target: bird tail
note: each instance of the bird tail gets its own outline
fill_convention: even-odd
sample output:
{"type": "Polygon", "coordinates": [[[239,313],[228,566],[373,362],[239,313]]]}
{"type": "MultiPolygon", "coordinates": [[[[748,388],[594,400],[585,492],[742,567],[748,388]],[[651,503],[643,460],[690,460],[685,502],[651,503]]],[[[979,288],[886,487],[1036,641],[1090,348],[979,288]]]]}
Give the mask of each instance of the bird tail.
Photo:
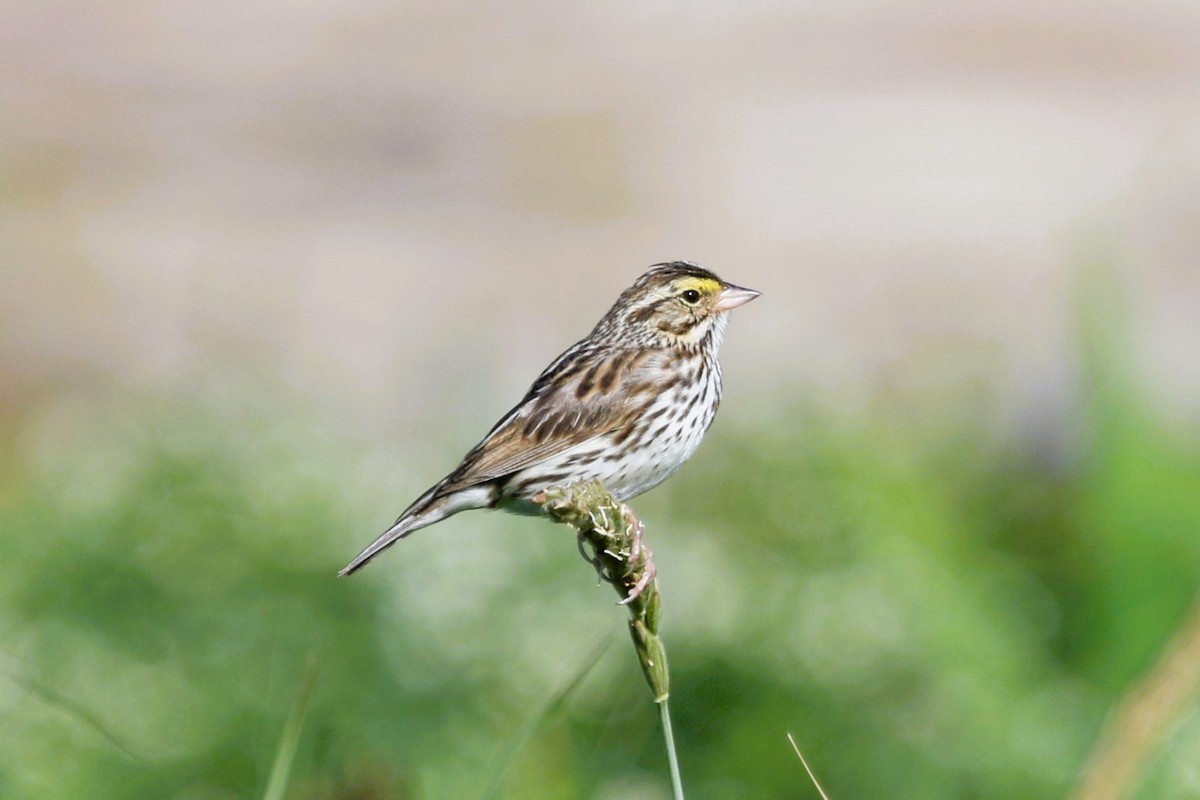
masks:
{"type": "Polygon", "coordinates": [[[439,494],[444,485],[438,484],[415,501],[392,525],[356,556],[339,572],[339,576],[348,576],[361,568],[382,551],[413,532],[438,522],[460,511],[476,508],[490,507],[494,498],[491,490],[484,487],[473,487],[457,491],[447,495],[439,494]]]}

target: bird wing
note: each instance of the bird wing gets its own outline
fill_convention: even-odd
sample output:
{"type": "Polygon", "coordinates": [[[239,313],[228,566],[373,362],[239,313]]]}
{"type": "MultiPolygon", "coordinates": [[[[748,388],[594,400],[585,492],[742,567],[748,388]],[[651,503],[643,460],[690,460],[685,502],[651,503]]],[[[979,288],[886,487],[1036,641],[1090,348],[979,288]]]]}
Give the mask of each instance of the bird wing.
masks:
{"type": "Polygon", "coordinates": [[[653,377],[662,373],[653,366],[662,354],[645,348],[625,350],[599,349],[581,343],[562,355],[540,375],[522,401],[500,420],[484,440],[471,451],[439,487],[438,495],[448,493],[514,473],[597,437],[630,426],[661,387],[653,377]]]}

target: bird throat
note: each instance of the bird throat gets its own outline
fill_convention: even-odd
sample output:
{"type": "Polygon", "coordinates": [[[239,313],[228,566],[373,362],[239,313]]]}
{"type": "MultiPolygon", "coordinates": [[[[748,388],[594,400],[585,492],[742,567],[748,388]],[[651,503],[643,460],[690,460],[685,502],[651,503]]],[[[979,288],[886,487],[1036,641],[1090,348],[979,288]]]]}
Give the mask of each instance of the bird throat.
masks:
{"type": "Polygon", "coordinates": [[[719,343],[724,327],[724,314],[699,318],[687,318],[674,322],[663,321],[657,326],[659,331],[676,345],[696,346],[701,344],[714,335],[719,343]]]}

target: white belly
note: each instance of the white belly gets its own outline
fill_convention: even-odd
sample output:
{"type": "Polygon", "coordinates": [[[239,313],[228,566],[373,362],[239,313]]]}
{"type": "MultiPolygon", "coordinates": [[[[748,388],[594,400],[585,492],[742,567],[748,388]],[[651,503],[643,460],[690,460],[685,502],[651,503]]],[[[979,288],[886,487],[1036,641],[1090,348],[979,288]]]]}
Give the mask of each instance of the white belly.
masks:
{"type": "Polygon", "coordinates": [[[628,500],[654,487],[673,474],[694,454],[715,415],[720,393],[720,374],[718,369],[710,373],[702,384],[676,387],[660,396],[645,416],[647,421],[640,422],[641,429],[618,446],[606,435],[584,442],[514,475],[511,486],[520,486],[519,495],[527,498],[546,488],[582,479],[600,481],[620,501],[628,500]],[[666,408],[664,412],[654,415],[659,408],[666,408]]]}

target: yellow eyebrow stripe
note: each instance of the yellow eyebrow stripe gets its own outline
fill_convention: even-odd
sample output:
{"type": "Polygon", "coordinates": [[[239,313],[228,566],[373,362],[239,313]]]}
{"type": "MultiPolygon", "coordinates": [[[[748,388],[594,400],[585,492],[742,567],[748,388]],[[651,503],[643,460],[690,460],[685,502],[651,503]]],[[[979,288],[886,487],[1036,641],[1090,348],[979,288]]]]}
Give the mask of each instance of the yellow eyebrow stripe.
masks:
{"type": "Polygon", "coordinates": [[[694,289],[706,294],[713,294],[721,290],[721,283],[710,278],[684,277],[673,282],[673,288],[677,291],[684,291],[688,289],[694,289]]]}

